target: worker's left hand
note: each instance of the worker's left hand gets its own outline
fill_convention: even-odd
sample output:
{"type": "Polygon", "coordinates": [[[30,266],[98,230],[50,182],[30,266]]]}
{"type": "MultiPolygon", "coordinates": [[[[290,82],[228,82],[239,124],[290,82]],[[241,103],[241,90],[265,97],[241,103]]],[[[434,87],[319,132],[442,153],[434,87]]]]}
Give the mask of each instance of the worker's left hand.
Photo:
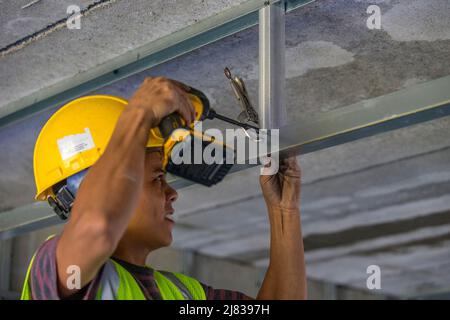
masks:
{"type": "Polygon", "coordinates": [[[283,159],[280,159],[279,171],[273,175],[260,175],[260,183],[265,201],[269,208],[277,208],[287,210],[299,210],[300,204],[301,171],[295,156],[283,159]]]}

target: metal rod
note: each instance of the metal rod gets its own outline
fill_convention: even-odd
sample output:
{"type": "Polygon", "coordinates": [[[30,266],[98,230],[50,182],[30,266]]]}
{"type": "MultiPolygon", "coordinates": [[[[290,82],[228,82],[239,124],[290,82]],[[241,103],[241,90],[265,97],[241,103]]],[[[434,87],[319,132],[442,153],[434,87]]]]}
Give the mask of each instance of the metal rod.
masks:
{"type": "Polygon", "coordinates": [[[285,101],[285,94],[284,90],[285,84],[285,9],[284,2],[273,4],[269,4],[259,10],[259,120],[260,128],[268,129],[279,128],[284,124],[286,119],[285,101]]]}
{"type": "Polygon", "coordinates": [[[247,130],[248,129],[254,129],[259,132],[259,128],[255,126],[245,123],[240,122],[231,118],[229,118],[220,114],[219,114],[214,111],[214,118],[216,118],[226,122],[243,128],[247,130]]]}

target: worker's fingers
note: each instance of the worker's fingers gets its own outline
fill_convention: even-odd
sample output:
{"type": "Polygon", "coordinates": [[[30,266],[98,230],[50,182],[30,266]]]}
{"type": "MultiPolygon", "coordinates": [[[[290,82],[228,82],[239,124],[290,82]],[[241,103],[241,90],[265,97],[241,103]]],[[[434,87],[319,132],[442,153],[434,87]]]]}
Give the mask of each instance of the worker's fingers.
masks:
{"type": "Polygon", "coordinates": [[[300,177],[301,173],[300,167],[297,160],[295,156],[290,156],[292,157],[288,157],[281,159],[280,164],[280,172],[285,175],[291,177],[300,177]]]}
{"type": "Polygon", "coordinates": [[[186,122],[188,126],[190,125],[192,121],[191,119],[192,117],[188,108],[186,105],[187,102],[180,98],[178,112],[183,118],[186,122]]]}
{"type": "Polygon", "coordinates": [[[299,163],[298,165],[297,157],[295,156],[292,156],[285,158],[284,161],[289,168],[296,170],[300,170],[299,163]]]}
{"type": "Polygon", "coordinates": [[[279,175],[275,171],[273,167],[275,159],[269,157],[265,157],[264,166],[261,168],[260,183],[264,193],[271,194],[272,197],[279,193],[281,185],[279,175]]]}
{"type": "Polygon", "coordinates": [[[181,94],[186,97],[187,105],[191,116],[190,118],[191,122],[194,122],[195,120],[195,110],[189,97],[188,93],[189,93],[191,89],[190,86],[187,85],[183,83],[173,79],[169,79],[176,88],[181,90],[179,90],[181,94]]]}
{"type": "Polygon", "coordinates": [[[190,116],[191,123],[193,123],[195,120],[195,111],[194,107],[190,98],[186,93],[184,96],[185,97],[186,105],[187,108],[189,112],[190,116]]]}
{"type": "Polygon", "coordinates": [[[186,120],[188,125],[189,125],[194,122],[195,118],[194,111],[194,109],[190,100],[186,93],[181,93],[180,91],[180,109],[182,109],[186,116],[185,120],[186,120]]]}
{"type": "Polygon", "coordinates": [[[186,92],[182,89],[178,87],[174,88],[178,92],[180,100],[180,111],[182,110],[183,114],[185,115],[185,119],[189,125],[195,121],[195,110],[192,104],[191,100],[186,92]]]}
{"type": "Polygon", "coordinates": [[[183,95],[187,103],[187,106],[189,110],[191,117],[191,121],[194,122],[195,120],[195,109],[193,105],[192,101],[189,95],[185,90],[183,93],[183,95]]]}
{"type": "Polygon", "coordinates": [[[156,79],[161,82],[170,83],[172,90],[175,90],[178,97],[177,102],[178,111],[182,116],[189,126],[195,119],[195,111],[189,98],[187,92],[190,92],[190,87],[183,83],[176,80],[163,77],[157,77],[156,79]]]}
{"type": "Polygon", "coordinates": [[[275,176],[276,175],[260,175],[260,181],[261,185],[271,182],[275,181],[273,180],[275,176]]]}
{"type": "Polygon", "coordinates": [[[189,97],[185,96],[184,97],[184,107],[186,111],[189,121],[188,125],[192,124],[195,120],[195,114],[194,109],[191,102],[189,97]]]}
{"type": "Polygon", "coordinates": [[[171,79],[164,77],[146,77],[143,82],[149,85],[154,85],[157,83],[162,87],[171,90],[173,95],[171,97],[167,97],[168,101],[171,106],[173,111],[177,111],[183,118],[186,122],[188,126],[195,121],[195,110],[189,97],[188,92],[190,91],[190,87],[181,82],[171,79]]]}
{"type": "Polygon", "coordinates": [[[143,84],[148,83],[150,83],[154,78],[149,76],[147,78],[146,76],[143,82],[143,84]]]}
{"type": "Polygon", "coordinates": [[[282,178],[282,187],[283,191],[282,200],[283,206],[290,208],[294,208],[298,207],[300,198],[301,178],[301,171],[295,156],[282,159],[282,163],[280,166],[282,174],[280,175],[282,178]]]}
{"type": "Polygon", "coordinates": [[[265,199],[268,203],[273,204],[279,203],[279,202],[281,198],[281,190],[279,180],[277,176],[275,175],[270,175],[272,176],[266,175],[268,176],[260,176],[260,185],[265,199]]]}
{"type": "Polygon", "coordinates": [[[290,207],[293,206],[298,205],[298,202],[300,198],[300,180],[297,178],[293,179],[293,177],[285,176],[282,177],[283,180],[282,185],[283,192],[282,193],[282,202],[288,206],[290,207]]]}
{"type": "Polygon", "coordinates": [[[186,92],[190,92],[191,87],[183,83],[176,80],[170,79],[168,79],[178,87],[182,89],[182,90],[186,92]]]}

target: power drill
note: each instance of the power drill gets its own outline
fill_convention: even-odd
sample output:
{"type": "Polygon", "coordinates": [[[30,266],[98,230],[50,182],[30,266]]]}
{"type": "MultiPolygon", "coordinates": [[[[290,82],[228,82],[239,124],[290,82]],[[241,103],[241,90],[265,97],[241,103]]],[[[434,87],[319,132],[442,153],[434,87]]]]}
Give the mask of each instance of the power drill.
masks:
{"type": "MultiPolygon", "coordinates": [[[[166,171],[175,175],[195,182],[207,186],[211,186],[221,181],[230,170],[233,165],[228,159],[234,159],[235,153],[233,148],[214,138],[206,135],[202,132],[194,130],[194,124],[188,127],[182,117],[177,113],[172,113],[163,119],[157,128],[151,129],[149,143],[158,146],[163,146],[164,152],[163,163],[163,167],[166,171]],[[223,152],[223,159],[208,164],[204,162],[203,157],[201,157],[201,163],[187,163],[175,164],[173,160],[172,153],[175,148],[190,151],[191,155],[190,159],[194,159],[194,147],[195,143],[201,145],[202,156],[204,148],[211,144],[216,144],[214,148],[222,148],[223,152]]],[[[222,115],[216,113],[210,106],[208,98],[200,91],[194,88],[186,86],[187,91],[195,110],[195,120],[200,121],[216,118],[241,127],[245,129],[253,129],[258,130],[258,128],[248,124],[240,122],[222,115]]]]}

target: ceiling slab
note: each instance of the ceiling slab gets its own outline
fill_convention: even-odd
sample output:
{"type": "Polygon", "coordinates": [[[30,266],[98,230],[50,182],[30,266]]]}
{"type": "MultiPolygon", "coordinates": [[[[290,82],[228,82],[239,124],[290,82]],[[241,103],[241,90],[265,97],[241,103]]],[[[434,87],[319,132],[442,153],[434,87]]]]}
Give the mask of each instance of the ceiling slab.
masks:
{"type": "Polygon", "coordinates": [[[0,34],[0,51],[15,44],[18,45],[23,41],[32,35],[37,35],[40,31],[47,30],[53,25],[59,21],[65,20],[69,16],[66,9],[71,5],[77,5],[81,10],[85,10],[94,4],[100,2],[97,0],[85,0],[81,1],[65,0],[48,0],[36,2],[34,5],[27,6],[35,1],[29,0],[24,0],[6,1],[0,1],[0,27],[2,31],[0,34]]]}

